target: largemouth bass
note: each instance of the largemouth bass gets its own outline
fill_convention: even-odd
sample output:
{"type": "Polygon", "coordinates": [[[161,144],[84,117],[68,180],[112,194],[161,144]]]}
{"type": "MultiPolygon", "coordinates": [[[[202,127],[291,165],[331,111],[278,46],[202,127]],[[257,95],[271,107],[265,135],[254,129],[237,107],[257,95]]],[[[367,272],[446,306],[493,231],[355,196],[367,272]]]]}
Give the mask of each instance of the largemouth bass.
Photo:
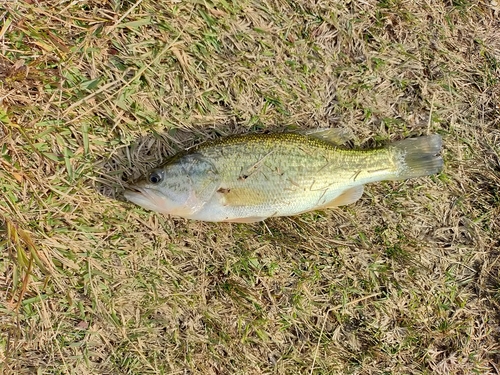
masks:
{"type": "Polygon", "coordinates": [[[125,197],[136,204],[150,210],[191,219],[216,222],[257,222],[270,217],[295,215],[310,211],[350,204],[362,197],[364,184],[385,180],[401,180],[438,173],[443,167],[443,160],[439,155],[442,143],[440,135],[432,135],[398,141],[383,148],[370,150],[350,150],[340,147],[336,138],[291,133],[277,134],[257,134],[234,136],[204,143],[188,151],[175,155],[162,166],[153,170],[143,179],[131,185],[125,192],[125,197]]]}

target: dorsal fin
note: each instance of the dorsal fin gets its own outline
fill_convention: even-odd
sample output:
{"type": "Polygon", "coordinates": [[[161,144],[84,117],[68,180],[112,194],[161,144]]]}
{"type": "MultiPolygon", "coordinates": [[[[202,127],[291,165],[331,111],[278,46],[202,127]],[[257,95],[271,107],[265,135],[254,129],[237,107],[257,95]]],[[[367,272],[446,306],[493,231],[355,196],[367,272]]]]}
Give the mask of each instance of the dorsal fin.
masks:
{"type": "Polygon", "coordinates": [[[326,129],[320,129],[308,130],[302,133],[302,134],[313,137],[328,141],[329,142],[336,145],[340,145],[344,144],[353,138],[352,130],[345,128],[328,128],[326,129]]]}

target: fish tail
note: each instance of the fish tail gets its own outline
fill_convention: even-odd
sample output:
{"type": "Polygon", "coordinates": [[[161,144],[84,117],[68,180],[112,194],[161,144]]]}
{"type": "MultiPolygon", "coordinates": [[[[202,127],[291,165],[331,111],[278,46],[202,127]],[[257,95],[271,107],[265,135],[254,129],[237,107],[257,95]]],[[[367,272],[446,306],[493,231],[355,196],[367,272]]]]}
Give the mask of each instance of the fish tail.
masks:
{"type": "Polygon", "coordinates": [[[443,158],[439,155],[442,145],[442,139],[440,135],[436,134],[421,137],[405,139],[391,144],[390,147],[394,149],[399,165],[398,172],[395,180],[399,180],[430,175],[440,172],[443,168],[444,163],[443,158]]]}

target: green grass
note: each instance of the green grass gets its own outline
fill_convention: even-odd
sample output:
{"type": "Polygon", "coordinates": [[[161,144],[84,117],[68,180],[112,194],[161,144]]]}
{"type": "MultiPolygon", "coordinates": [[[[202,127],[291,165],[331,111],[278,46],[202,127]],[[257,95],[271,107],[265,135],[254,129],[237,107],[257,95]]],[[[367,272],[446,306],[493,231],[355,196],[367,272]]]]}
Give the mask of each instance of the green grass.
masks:
{"type": "Polygon", "coordinates": [[[6,374],[487,374],[499,373],[499,295],[500,201],[499,64],[500,36],[496,22],[499,10],[490,2],[431,2],[373,1],[342,4],[331,2],[216,2],[108,1],[66,2],[52,0],[44,2],[10,2],[0,5],[0,370],[6,374]],[[443,134],[445,169],[440,175],[404,182],[386,182],[368,186],[361,200],[350,206],[250,225],[201,223],[151,213],[123,201],[123,179],[135,178],[170,155],[205,140],[236,133],[312,129],[320,127],[343,127],[355,134],[350,144],[368,148],[413,135],[436,133],[443,134]]]}

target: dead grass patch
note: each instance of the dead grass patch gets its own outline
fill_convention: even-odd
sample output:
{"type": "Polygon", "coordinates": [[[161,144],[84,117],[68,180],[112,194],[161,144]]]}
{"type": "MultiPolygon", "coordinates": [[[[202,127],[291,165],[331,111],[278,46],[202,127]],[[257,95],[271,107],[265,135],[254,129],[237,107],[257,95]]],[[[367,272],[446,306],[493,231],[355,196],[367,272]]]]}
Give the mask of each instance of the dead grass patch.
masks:
{"type": "Polygon", "coordinates": [[[0,286],[0,367],[4,373],[105,374],[324,374],[328,373],[371,374],[494,374],[499,372],[500,126],[499,122],[500,30],[498,5],[492,1],[426,1],[300,2],[264,1],[222,2],[100,1],[66,2],[10,1],[0,5],[0,286]],[[368,147],[412,135],[438,132],[443,135],[446,168],[439,176],[371,185],[358,203],[341,209],[270,220],[256,225],[227,225],[192,222],[153,214],[119,200],[122,182],[177,151],[207,139],[234,133],[290,130],[342,126],[353,131],[355,146],[368,147]]]}

